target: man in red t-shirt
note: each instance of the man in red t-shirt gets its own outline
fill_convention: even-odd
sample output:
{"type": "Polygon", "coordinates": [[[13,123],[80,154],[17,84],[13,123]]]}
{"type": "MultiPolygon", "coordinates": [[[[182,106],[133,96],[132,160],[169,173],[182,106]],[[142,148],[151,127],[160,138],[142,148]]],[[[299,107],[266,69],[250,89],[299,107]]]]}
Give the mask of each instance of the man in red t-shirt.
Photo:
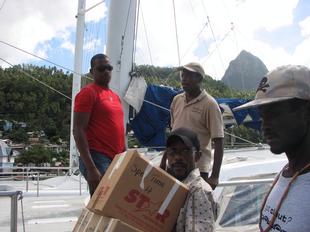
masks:
{"type": "Polygon", "coordinates": [[[115,155],[125,151],[124,118],[124,114],[119,96],[109,88],[109,83],[111,79],[111,72],[113,68],[110,64],[107,56],[103,54],[97,54],[91,58],[91,67],[90,72],[94,79],[94,83],[86,86],[76,95],[74,109],[73,135],[80,154],[80,171],[88,182],[90,194],[93,194],[101,179],[115,155]]]}

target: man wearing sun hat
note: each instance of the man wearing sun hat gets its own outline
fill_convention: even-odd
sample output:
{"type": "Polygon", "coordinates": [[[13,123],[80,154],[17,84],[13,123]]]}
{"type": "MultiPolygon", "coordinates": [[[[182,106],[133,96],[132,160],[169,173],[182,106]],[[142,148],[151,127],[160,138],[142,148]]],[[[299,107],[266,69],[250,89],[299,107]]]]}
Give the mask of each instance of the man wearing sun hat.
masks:
{"type": "Polygon", "coordinates": [[[202,82],[205,75],[203,67],[198,63],[192,62],[178,68],[181,78],[181,82],[184,92],[175,96],[170,107],[171,113],[171,124],[172,130],[182,127],[185,127],[190,129],[197,133],[201,147],[202,155],[197,164],[203,178],[210,184],[213,189],[217,186],[223,154],[223,140],[224,136],[223,127],[223,121],[220,109],[215,99],[202,88],[202,82]],[[212,169],[211,168],[212,159],[211,150],[211,143],[214,142],[214,157],[212,169]],[[212,170],[211,175],[209,175],[211,170],[212,170]]]}
{"type": "Polygon", "coordinates": [[[275,154],[285,153],[289,163],[280,171],[275,180],[262,205],[259,226],[261,231],[284,231],[291,232],[310,231],[310,202],[309,198],[310,188],[310,71],[308,67],[297,65],[285,65],[277,68],[269,73],[261,80],[254,100],[236,108],[234,110],[244,109],[251,107],[258,107],[262,120],[262,129],[267,142],[270,146],[270,150],[275,154]]]}

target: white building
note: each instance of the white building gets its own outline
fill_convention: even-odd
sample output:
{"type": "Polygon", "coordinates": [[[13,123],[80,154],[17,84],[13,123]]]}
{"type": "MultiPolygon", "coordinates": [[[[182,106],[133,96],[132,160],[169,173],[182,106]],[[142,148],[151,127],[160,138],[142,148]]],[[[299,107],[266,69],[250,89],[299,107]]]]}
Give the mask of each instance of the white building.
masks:
{"type": "Polygon", "coordinates": [[[12,155],[11,157],[11,153],[12,149],[2,140],[0,140],[0,172],[6,171],[10,171],[14,164],[14,159],[12,155]]]}

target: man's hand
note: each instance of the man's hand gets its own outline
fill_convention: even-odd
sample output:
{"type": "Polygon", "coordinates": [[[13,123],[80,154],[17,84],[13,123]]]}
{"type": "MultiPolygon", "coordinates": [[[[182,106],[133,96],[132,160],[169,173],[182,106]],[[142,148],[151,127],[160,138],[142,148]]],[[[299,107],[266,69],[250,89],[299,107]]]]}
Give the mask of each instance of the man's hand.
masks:
{"type": "Polygon", "coordinates": [[[219,182],[219,179],[217,178],[213,178],[215,177],[210,176],[206,181],[211,187],[213,190],[215,189],[219,182]]]}
{"type": "Polygon", "coordinates": [[[87,181],[89,185],[90,194],[92,195],[95,191],[100,182],[102,176],[101,175],[98,169],[97,168],[93,168],[95,169],[87,170],[87,181]]]}

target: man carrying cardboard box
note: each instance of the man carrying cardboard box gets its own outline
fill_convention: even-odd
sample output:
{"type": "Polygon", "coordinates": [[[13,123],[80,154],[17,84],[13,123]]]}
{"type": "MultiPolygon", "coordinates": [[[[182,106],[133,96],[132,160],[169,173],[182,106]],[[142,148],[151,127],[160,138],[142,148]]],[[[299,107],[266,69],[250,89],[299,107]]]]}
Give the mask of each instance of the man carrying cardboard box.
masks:
{"type": "Polygon", "coordinates": [[[174,178],[165,171],[158,167],[153,165],[147,158],[136,150],[128,149],[125,154],[116,155],[89,202],[87,208],[94,213],[102,215],[106,217],[116,218],[128,224],[145,232],[171,232],[175,225],[181,208],[185,201],[188,194],[188,189],[187,185],[174,178]]]}
{"type": "Polygon", "coordinates": [[[200,145],[197,134],[190,130],[185,128],[179,128],[171,132],[166,142],[166,148],[160,166],[177,179],[186,184],[189,188],[189,192],[183,207],[180,211],[174,231],[181,232],[193,232],[197,231],[212,232],[214,231],[215,224],[214,215],[215,204],[211,193],[212,189],[210,185],[206,182],[203,179],[200,175],[199,169],[195,166],[201,155],[200,145]],[[168,160],[168,166],[166,165],[168,160]]]}

